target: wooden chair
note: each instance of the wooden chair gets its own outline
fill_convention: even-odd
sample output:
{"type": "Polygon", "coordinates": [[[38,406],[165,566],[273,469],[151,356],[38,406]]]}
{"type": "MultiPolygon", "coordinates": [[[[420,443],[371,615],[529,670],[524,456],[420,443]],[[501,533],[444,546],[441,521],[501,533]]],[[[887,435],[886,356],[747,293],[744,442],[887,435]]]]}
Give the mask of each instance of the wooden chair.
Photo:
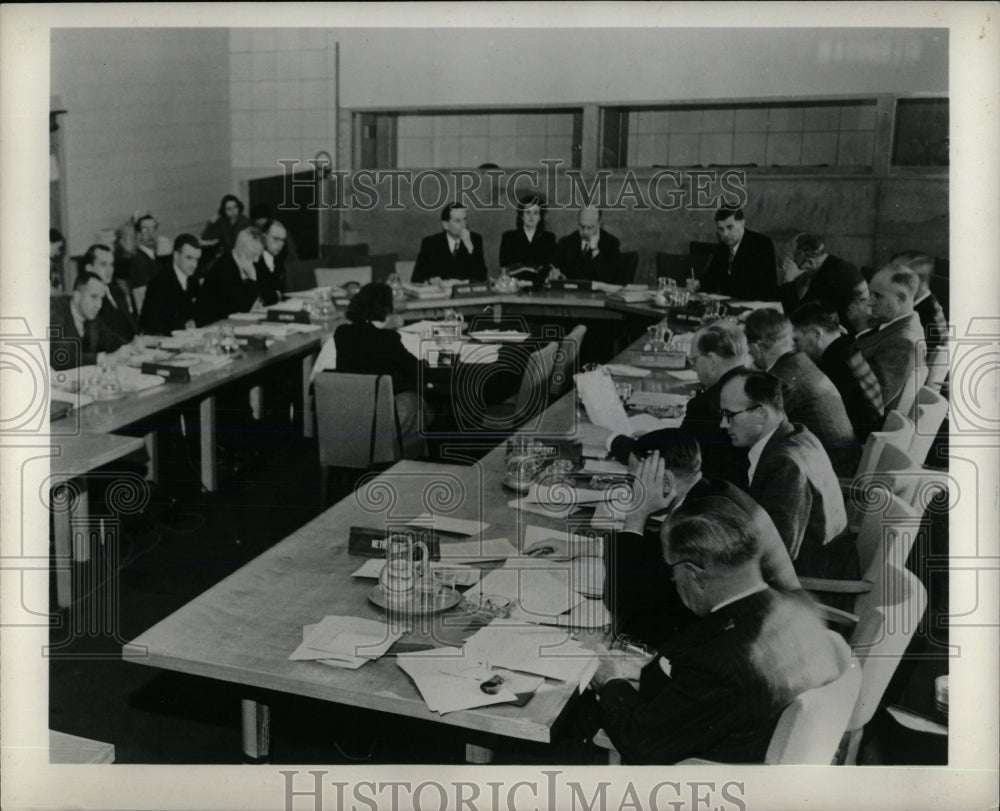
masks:
{"type": "Polygon", "coordinates": [[[947,415],[948,409],[948,401],[936,391],[924,385],[918,390],[910,415],[915,427],[915,432],[908,450],[909,455],[918,465],[922,465],[926,460],[932,445],[947,415]]]}
{"type": "Polygon", "coordinates": [[[402,458],[402,440],[396,415],[392,379],[388,376],[350,374],[333,372],[322,372],[314,379],[316,406],[317,430],[321,471],[321,503],[325,505],[328,494],[329,467],[367,470],[373,467],[390,464],[402,458]]]}
{"type": "Polygon", "coordinates": [[[871,474],[889,469],[890,460],[883,460],[887,448],[892,448],[905,455],[913,441],[915,429],[912,420],[896,411],[891,411],[887,414],[882,430],[870,434],[863,448],[860,462],[854,476],[839,478],[847,510],[849,527],[857,527],[857,511],[856,502],[863,502],[865,495],[862,491],[856,489],[864,486],[871,474]]]}
{"type": "MultiPolygon", "coordinates": [[[[838,634],[830,632],[830,639],[836,650],[841,674],[832,682],[803,692],[796,697],[782,713],[773,734],[763,762],[768,765],[830,765],[834,760],[852,712],[857,704],[862,680],[861,668],[848,645],[838,634]]],[[[621,763],[619,754],[604,731],[600,730],[594,737],[594,744],[609,751],[609,765],[617,765],[621,763]]],[[[713,761],[692,758],[679,761],[677,765],[710,765],[713,761]]]]}
{"type": "Polygon", "coordinates": [[[489,430],[512,431],[542,413],[547,406],[556,353],[560,343],[552,341],[534,352],[529,356],[518,392],[515,396],[502,403],[487,408],[484,417],[484,427],[489,430]]]}
{"type": "Polygon", "coordinates": [[[356,267],[316,268],[315,273],[316,287],[337,286],[342,287],[346,284],[353,282],[363,285],[372,281],[372,269],[370,265],[356,267]]]}
{"type": "Polygon", "coordinates": [[[587,329],[586,325],[580,324],[573,328],[569,334],[563,339],[555,356],[549,391],[550,401],[560,397],[572,388],[573,375],[576,369],[580,349],[587,329]]]}
{"type": "Polygon", "coordinates": [[[864,726],[872,719],[927,607],[927,593],[918,578],[901,564],[890,562],[883,569],[872,590],[858,599],[856,606],[858,621],[849,639],[851,647],[861,666],[862,678],[860,694],[846,729],[844,743],[839,754],[841,763],[855,764],[864,726]]]}

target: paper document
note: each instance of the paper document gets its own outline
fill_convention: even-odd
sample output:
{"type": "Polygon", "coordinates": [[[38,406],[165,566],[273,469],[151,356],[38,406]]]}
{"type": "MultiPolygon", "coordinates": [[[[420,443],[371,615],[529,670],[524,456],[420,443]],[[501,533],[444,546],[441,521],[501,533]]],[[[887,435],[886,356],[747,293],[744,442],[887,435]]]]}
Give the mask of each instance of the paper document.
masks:
{"type": "Polygon", "coordinates": [[[652,370],[647,368],[642,368],[626,364],[605,364],[605,367],[612,375],[630,377],[646,377],[652,374],[652,370]]]}
{"type": "Polygon", "coordinates": [[[464,344],[461,348],[459,358],[462,363],[483,364],[495,363],[499,358],[499,352],[500,348],[499,344],[477,343],[464,344]]]}
{"type": "Polygon", "coordinates": [[[453,563],[472,563],[488,561],[504,560],[513,555],[517,555],[517,550],[506,537],[493,539],[477,539],[458,541],[448,541],[442,540],[440,544],[440,558],[442,562],[453,563]]]}
{"type": "Polygon", "coordinates": [[[637,436],[657,430],[669,428],[679,428],[683,421],[683,418],[658,418],[646,413],[640,413],[629,418],[628,421],[631,431],[631,435],[637,436]]]}
{"type": "Polygon", "coordinates": [[[584,462],[583,471],[590,473],[600,473],[616,475],[624,475],[628,473],[627,466],[613,460],[597,460],[589,459],[584,462]]]}
{"type": "Polygon", "coordinates": [[[534,615],[529,615],[517,609],[511,611],[511,618],[540,625],[548,625],[561,628],[594,629],[611,627],[612,616],[601,599],[588,599],[581,602],[567,613],[553,617],[542,617],[534,615]]]}
{"type": "Polygon", "coordinates": [[[529,501],[524,498],[517,498],[508,502],[508,507],[554,519],[564,519],[576,511],[577,507],[574,505],[564,506],[549,504],[545,504],[529,501]]]}
{"type": "Polygon", "coordinates": [[[381,656],[402,636],[402,632],[390,633],[388,626],[383,622],[355,617],[328,615],[318,623],[303,626],[303,641],[290,656],[290,660],[326,660],[339,666],[356,667],[381,656]]]}
{"type": "Polygon", "coordinates": [[[627,417],[613,380],[610,375],[600,371],[574,374],[577,391],[585,407],[588,419],[595,425],[617,434],[630,434],[627,417]]]}
{"type": "Polygon", "coordinates": [[[635,391],[629,401],[629,404],[638,407],[643,407],[664,408],[674,406],[686,406],[689,399],[687,395],[667,392],[645,391],[635,391]]]}
{"type": "Polygon", "coordinates": [[[553,617],[568,611],[584,599],[573,587],[571,573],[567,563],[558,564],[529,557],[508,560],[504,567],[491,571],[477,584],[468,590],[463,597],[468,601],[476,605],[484,595],[498,595],[506,598],[526,613],[537,616],[553,617]]]}
{"type": "Polygon", "coordinates": [[[469,536],[477,534],[488,527],[489,523],[474,520],[462,519],[424,513],[407,523],[411,526],[428,527],[440,532],[469,536]]]}
{"type": "Polygon", "coordinates": [[[303,299],[299,298],[291,298],[270,306],[266,309],[282,312],[299,312],[303,310],[305,303],[303,299]]]}
{"type": "Polygon", "coordinates": [[[464,647],[468,655],[488,661],[493,665],[535,674],[578,685],[582,693],[599,663],[596,653],[573,639],[567,630],[542,627],[525,627],[522,620],[496,619],[469,638],[464,647]]]}

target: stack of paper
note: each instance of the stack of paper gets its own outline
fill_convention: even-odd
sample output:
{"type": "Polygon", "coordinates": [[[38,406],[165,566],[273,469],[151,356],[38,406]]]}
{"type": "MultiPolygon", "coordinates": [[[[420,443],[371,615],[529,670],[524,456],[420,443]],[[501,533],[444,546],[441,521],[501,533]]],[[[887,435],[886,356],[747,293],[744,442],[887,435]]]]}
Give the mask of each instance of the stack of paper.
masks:
{"type": "Polygon", "coordinates": [[[647,377],[652,374],[652,370],[647,368],[641,368],[627,364],[619,364],[609,363],[604,366],[613,376],[634,377],[647,377]]]}
{"type": "Polygon", "coordinates": [[[493,539],[478,539],[459,541],[441,541],[440,546],[440,558],[442,562],[450,564],[455,563],[467,563],[474,564],[479,562],[504,560],[511,556],[517,555],[517,550],[506,537],[493,539]]]}
{"type": "Polygon", "coordinates": [[[234,334],[241,337],[258,336],[270,337],[279,340],[285,340],[289,334],[293,332],[290,328],[292,324],[284,323],[269,322],[250,325],[239,325],[234,327],[234,334]]]}
{"type": "Polygon", "coordinates": [[[450,289],[444,286],[432,285],[420,285],[404,283],[403,288],[407,295],[422,300],[448,298],[451,294],[450,289]]]}
{"type": "Polygon", "coordinates": [[[488,364],[496,362],[499,358],[500,345],[496,344],[470,343],[462,346],[460,352],[460,361],[464,363],[481,364],[488,364]]]}
{"type": "Polygon", "coordinates": [[[566,630],[538,627],[526,627],[521,621],[496,619],[467,640],[464,649],[470,657],[498,666],[579,685],[581,693],[598,667],[599,661],[595,652],[583,646],[566,630]]]}
{"type": "Polygon", "coordinates": [[[424,513],[406,523],[410,526],[416,526],[429,528],[445,533],[469,536],[480,533],[488,527],[490,523],[482,522],[477,520],[463,519],[424,513]]]}
{"type": "Polygon", "coordinates": [[[304,626],[302,643],[288,658],[295,661],[313,660],[348,669],[355,669],[372,660],[382,656],[402,635],[402,631],[393,633],[385,623],[356,617],[328,615],[318,623],[304,626]]]}
{"type": "Polygon", "coordinates": [[[262,312],[230,313],[229,319],[234,321],[253,322],[258,322],[264,320],[266,317],[266,313],[262,312]]]}
{"type": "Polygon", "coordinates": [[[627,466],[613,460],[599,460],[589,459],[584,462],[583,471],[588,473],[618,475],[623,475],[628,473],[627,466]]]}
{"type": "Polygon", "coordinates": [[[398,655],[396,659],[398,666],[406,672],[414,682],[430,710],[440,714],[479,707],[518,701],[520,696],[533,693],[541,686],[543,679],[491,668],[488,660],[473,658],[463,649],[447,647],[398,655]],[[495,692],[482,689],[483,684],[491,680],[499,681],[495,692]]]}
{"type": "Polygon", "coordinates": [[[549,562],[532,557],[510,558],[503,567],[490,571],[481,581],[466,592],[463,598],[475,606],[488,597],[502,597],[529,616],[551,618],[565,613],[584,600],[582,595],[572,587],[570,570],[565,563],[559,568],[549,562]]]}
{"type": "Polygon", "coordinates": [[[272,305],[267,309],[279,312],[299,312],[303,310],[305,303],[303,299],[299,298],[291,298],[284,301],[272,305]]]}
{"type": "Polygon", "coordinates": [[[629,434],[628,420],[613,380],[610,375],[600,371],[574,374],[577,391],[583,403],[590,422],[615,434],[629,434]]]}

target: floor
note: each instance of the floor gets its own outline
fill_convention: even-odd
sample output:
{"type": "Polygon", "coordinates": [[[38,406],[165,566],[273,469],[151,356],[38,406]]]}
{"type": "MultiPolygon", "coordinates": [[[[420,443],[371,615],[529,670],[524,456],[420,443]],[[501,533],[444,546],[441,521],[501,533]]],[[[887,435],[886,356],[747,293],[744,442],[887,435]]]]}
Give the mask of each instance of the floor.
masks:
{"type": "MultiPolygon", "coordinates": [[[[120,527],[118,549],[105,549],[89,563],[77,566],[74,575],[83,588],[71,612],[61,612],[66,627],[51,630],[53,650],[50,666],[50,728],[114,744],[118,764],[241,763],[239,694],[222,682],[149,668],[120,660],[121,646],[304,524],[321,510],[315,443],[287,430],[258,431],[249,444],[259,450],[259,461],[248,470],[229,470],[218,493],[200,493],[193,463],[182,454],[165,466],[147,511],[120,527]]],[[[272,696],[272,762],[281,764],[400,763],[464,763],[464,738],[448,727],[284,696],[272,696]]],[[[866,737],[859,760],[874,763],[944,763],[947,758],[946,743],[903,730],[880,714],[866,737]]],[[[566,740],[554,751],[542,745],[507,743],[497,750],[496,763],[571,764],[602,763],[600,754],[566,740]]],[[[946,672],[947,661],[938,655],[905,664],[887,693],[892,700],[929,695],[935,675],[946,672]]],[[[932,591],[931,628],[946,601],[946,577],[932,591]]],[[[946,543],[946,521],[938,521],[931,539],[936,547],[946,543]]],[[[940,652],[926,634],[916,643],[924,654],[940,652]]],[[[349,492],[349,482],[340,481],[328,504],[349,492]]]]}

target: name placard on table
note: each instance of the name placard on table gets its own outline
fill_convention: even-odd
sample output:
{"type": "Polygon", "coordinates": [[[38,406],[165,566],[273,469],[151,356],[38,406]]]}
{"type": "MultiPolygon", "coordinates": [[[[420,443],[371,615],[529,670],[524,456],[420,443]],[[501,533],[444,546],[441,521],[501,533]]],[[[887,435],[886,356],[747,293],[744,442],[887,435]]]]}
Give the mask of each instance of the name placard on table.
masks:
{"type": "Polygon", "coordinates": [[[304,309],[295,311],[270,309],[268,312],[266,320],[270,322],[293,323],[302,323],[307,324],[311,323],[310,312],[304,309]]]}
{"type": "Polygon", "coordinates": [[[455,285],[452,289],[452,298],[459,298],[485,295],[490,293],[491,289],[489,282],[472,283],[455,285]]]}
{"type": "Polygon", "coordinates": [[[553,280],[549,282],[551,289],[556,290],[570,291],[593,292],[593,282],[589,280],[579,280],[563,279],[561,280],[553,280]]]}

